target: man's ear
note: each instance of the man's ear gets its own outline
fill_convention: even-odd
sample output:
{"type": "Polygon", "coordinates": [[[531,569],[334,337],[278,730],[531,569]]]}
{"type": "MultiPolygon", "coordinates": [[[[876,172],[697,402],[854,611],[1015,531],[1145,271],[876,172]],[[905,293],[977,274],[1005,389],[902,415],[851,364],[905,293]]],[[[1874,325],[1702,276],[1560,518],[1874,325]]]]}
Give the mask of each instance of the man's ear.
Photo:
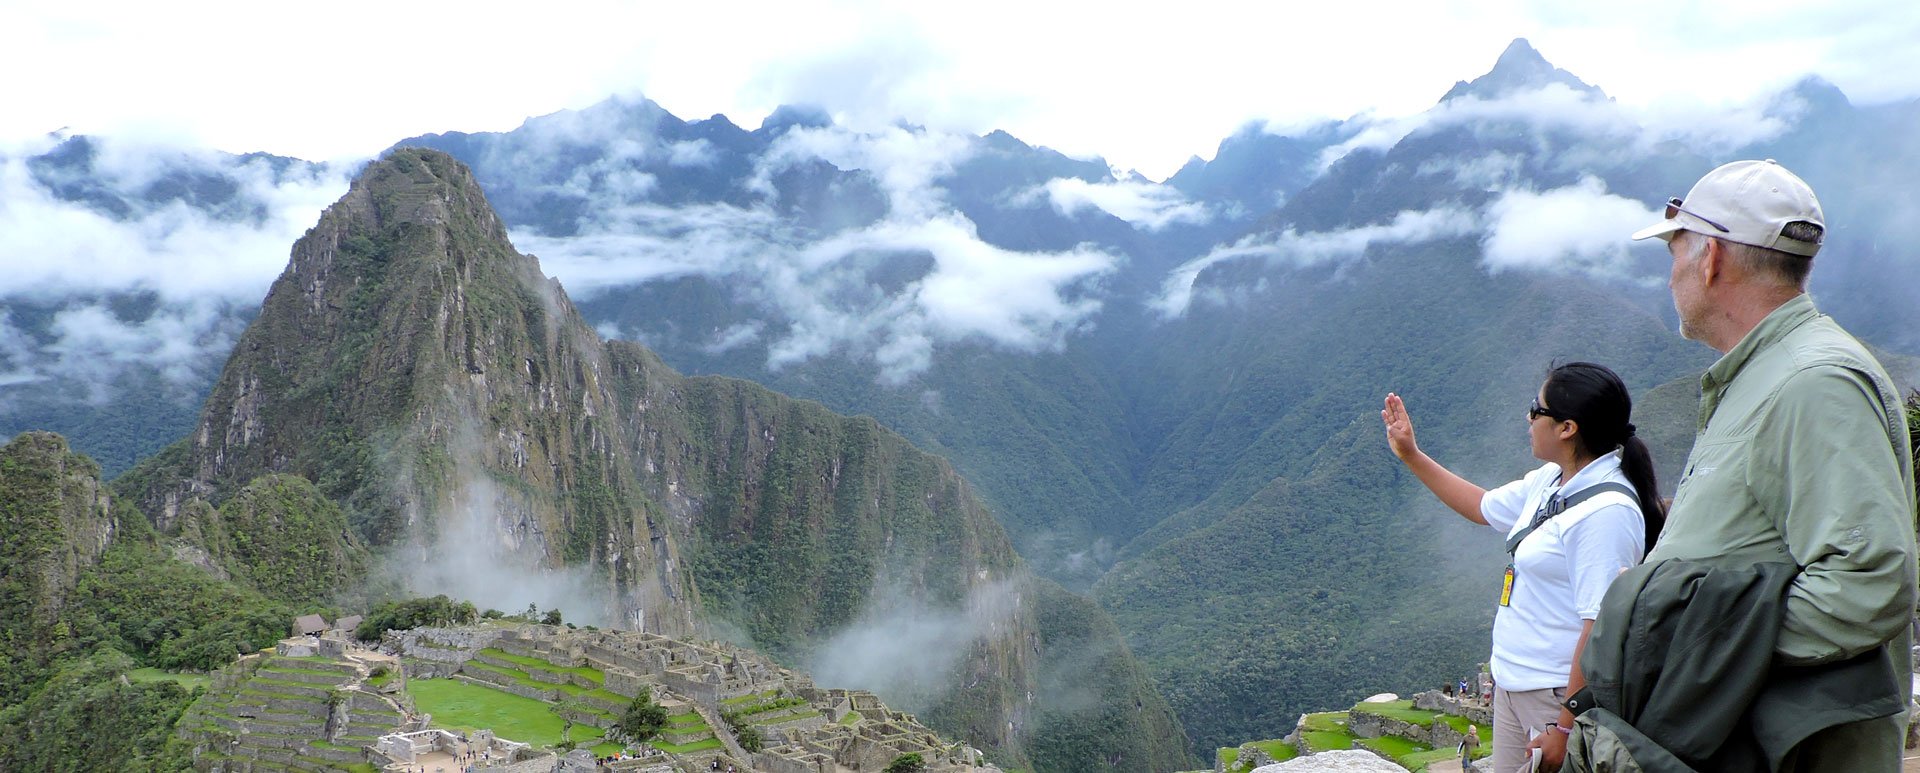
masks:
{"type": "Polygon", "coordinates": [[[1701,271],[1703,287],[1710,285],[1717,279],[1725,279],[1728,267],[1727,262],[1730,258],[1724,243],[1719,238],[1703,236],[1704,246],[1701,250],[1696,270],[1701,271]]]}

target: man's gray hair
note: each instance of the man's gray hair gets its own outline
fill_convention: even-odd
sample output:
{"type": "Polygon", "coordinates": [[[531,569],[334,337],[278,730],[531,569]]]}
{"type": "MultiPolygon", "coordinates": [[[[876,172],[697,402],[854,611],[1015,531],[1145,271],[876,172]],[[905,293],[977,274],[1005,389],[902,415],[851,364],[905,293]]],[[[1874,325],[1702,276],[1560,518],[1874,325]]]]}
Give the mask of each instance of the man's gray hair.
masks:
{"type": "MultiPolygon", "coordinates": [[[[1752,271],[1772,278],[1782,283],[1804,290],[1812,264],[1812,258],[1761,247],[1734,242],[1722,239],[1722,243],[1728,248],[1728,252],[1752,271]]],[[[1818,224],[1806,221],[1795,221],[1783,226],[1781,235],[1789,239],[1816,244],[1821,242],[1824,229],[1818,224]]]]}

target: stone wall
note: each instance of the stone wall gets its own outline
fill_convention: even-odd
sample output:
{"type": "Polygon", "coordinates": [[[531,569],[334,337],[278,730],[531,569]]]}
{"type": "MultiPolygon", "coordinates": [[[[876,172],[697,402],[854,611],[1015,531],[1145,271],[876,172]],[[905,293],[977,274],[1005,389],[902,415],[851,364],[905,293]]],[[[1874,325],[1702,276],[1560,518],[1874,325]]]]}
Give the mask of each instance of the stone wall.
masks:
{"type": "Polygon", "coordinates": [[[602,669],[604,677],[603,688],[608,691],[631,698],[637,697],[644,691],[651,691],[657,680],[651,676],[643,676],[632,671],[616,667],[602,669]]]}

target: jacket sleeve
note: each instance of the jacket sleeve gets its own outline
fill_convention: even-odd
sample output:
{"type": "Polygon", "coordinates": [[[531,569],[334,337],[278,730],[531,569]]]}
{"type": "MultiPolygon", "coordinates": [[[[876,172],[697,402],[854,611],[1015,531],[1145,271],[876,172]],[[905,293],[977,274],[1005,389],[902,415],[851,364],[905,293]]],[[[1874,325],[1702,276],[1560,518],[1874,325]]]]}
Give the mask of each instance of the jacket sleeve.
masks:
{"type": "Polygon", "coordinates": [[[1895,456],[1874,386],[1862,375],[1838,366],[1820,366],[1799,371],[1785,381],[1755,437],[1745,473],[1748,485],[1784,538],[1791,556],[1803,569],[1787,588],[1785,615],[1775,654],[1785,663],[1807,665],[1847,658],[1880,646],[1907,625],[1914,606],[1914,521],[1899,458],[1895,456]]]}

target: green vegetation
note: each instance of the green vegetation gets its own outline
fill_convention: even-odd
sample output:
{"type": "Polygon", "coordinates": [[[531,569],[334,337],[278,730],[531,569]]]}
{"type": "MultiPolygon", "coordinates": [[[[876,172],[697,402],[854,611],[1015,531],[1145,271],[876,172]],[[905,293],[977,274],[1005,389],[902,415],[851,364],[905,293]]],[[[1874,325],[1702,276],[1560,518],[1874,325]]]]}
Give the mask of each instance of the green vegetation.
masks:
{"type": "Polygon", "coordinates": [[[365,616],[354,632],[355,637],[365,641],[378,641],[387,630],[443,625],[459,625],[472,623],[479,613],[471,602],[456,602],[444,595],[437,595],[431,598],[415,598],[381,603],[365,616]]]}
{"type": "Polygon", "coordinates": [[[210,678],[206,673],[184,672],[170,672],[151,667],[134,669],[126,673],[128,679],[136,683],[146,683],[160,681],[172,681],[187,689],[204,688],[209,684],[210,678]]]}
{"type": "Polygon", "coordinates": [[[331,599],[338,590],[355,586],[363,575],[371,558],[351,532],[342,510],[305,479],[295,475],[271,474],[252,480],[217,509],[191,508],[180,529],[182,538],[207,550],[239,582],[250,585],[267,597],[296,602],[318,603],[331,599]]]}
{"type": "Polygon", "coordinates": [[[89,770],[172,771],[184,769],[183,749],[169,743],[174,723],[198,693],[170,679],[122,683],[119,677],[133,670],[132,659],[104,648],[86,658],[66,663],[46,683],[23,699],[0,710],[0,771],[78,771],[89,770]]]}
{"type": "Polygon", "coordinates": [[[647,741],[652,739],[669,721],[665,710],[653,702],[650,691],[643,690],[640,695],[635,697],[621,716],[617,726],[632,741],[647,741]]]}
{"type": "Polygon", "coordinates": [[[921,773],[926,770],[927,766],[921,755],[914,753],[900,755],[892,760],[884,770],[884,773],[921,773]]]}

